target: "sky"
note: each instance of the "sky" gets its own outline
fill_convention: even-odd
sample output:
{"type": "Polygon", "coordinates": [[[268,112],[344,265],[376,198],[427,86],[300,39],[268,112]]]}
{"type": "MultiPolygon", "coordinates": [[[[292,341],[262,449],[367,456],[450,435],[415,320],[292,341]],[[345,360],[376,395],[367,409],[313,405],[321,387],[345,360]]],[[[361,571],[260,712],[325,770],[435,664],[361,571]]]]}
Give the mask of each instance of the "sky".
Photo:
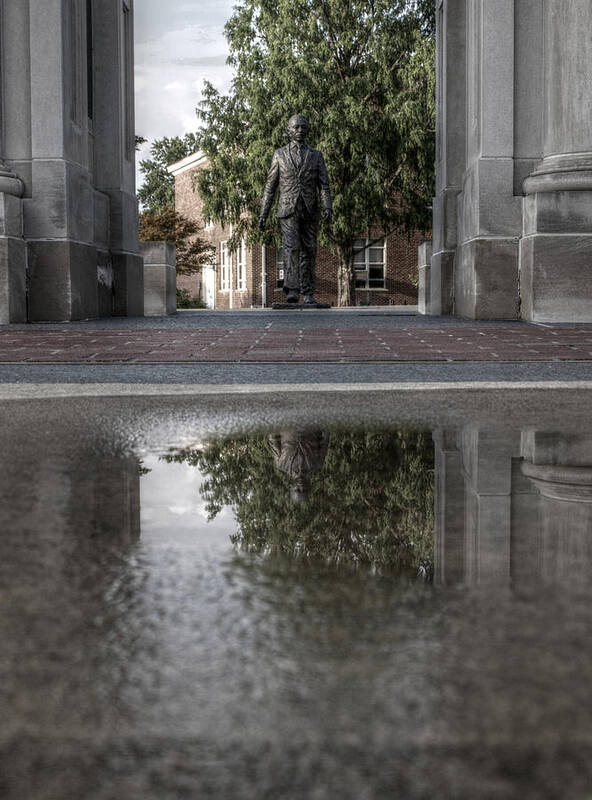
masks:
{"type": "Polygon", "coordinates": [[[230,536],[237,531],[237,525],[232,508],[224,507],[214,520],[208,522],[206,504],[200,490],[205,478],[195,467],[186,464],[166,463],[155,453],[147,453],[142,458],[142,465],[148,472],[141,477],[140,487],[141,503],[141,526],[142,542],[144,546],[189,547],[210,551],[229,552],[231,548],[230,536]]]}
{"type": "MultiPolygon", "coordinates": [[[[223,28],[231,14],[236,0],[142,0],[135,0],[135,73],[136,95],[136,133],[150,140],[167,136],[179,135],[196,130],[198,124],[195,111],[200,100],[203,81],[208,80],[221,91],[228,90],[232,73],[225,62],[228,54],[223,28]]],[[[148,147],[144,146],[140,152],[140,158],[147,155],[148,147]]]]}

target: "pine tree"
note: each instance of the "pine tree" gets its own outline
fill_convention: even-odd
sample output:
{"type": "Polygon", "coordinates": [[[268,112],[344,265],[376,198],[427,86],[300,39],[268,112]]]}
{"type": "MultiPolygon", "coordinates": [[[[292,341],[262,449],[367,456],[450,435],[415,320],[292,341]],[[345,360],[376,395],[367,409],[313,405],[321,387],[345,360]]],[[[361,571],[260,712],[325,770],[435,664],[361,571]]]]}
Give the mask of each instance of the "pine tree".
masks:
{"type": "Polygon", "coordinates": [[[137,193],[143,211],[160,212],[167,208],[174,208],[174,177],[167,171],[167,167],[176,162],[195,152],[198,148],[196,135],[191,132],[181,137],[164,137],[153,142],[150,149],[150,158],[140,161],[140,172],[143,177],[143,181],[137,193]]]}

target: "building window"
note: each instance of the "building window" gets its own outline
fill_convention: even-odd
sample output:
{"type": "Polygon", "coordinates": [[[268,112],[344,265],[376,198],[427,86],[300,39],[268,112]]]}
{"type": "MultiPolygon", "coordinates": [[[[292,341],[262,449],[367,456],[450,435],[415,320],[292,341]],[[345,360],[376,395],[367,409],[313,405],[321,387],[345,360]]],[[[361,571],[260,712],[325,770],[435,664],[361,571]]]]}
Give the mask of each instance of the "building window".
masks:
{"type": "Polygon", "coordinates": [[[230,255],[227,241],[220,242],[220,291],[228,291],[230,286],[230,255]]]}
{"type": "Polygon", "coordinates": [[[377,240],[363,239],[356,240],[354,246],[354,257],[355,283],[356,289],[385,289],[385,238],[377,240]]]}
{"type": "Polygon", "coordinates": [[[282,289],[284,284],[284,273],[283,250],[278,247],[276,255],[276,289],[282,289]]]}
{"type": "Polygon", "coordinates": [[[247,289],[247,278],[246,274],[247,258],[247,250],[246,241],[243,239],[240,244],[237,254],[237,288],[239,291],[243,291],[247,289]]]}

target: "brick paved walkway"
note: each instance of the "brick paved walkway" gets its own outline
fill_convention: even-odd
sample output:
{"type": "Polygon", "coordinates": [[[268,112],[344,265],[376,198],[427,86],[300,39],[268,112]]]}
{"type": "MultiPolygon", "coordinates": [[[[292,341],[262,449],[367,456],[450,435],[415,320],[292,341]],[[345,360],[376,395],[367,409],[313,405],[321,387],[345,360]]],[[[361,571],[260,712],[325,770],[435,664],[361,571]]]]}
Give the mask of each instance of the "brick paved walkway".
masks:
{"type": "Polygon", "coordinates": [[[76,329],[50,330],[0,330],[0,363],[146,363],[254,362],[329,362],[333,363],[419,361],[425,362],[492,361],[592,361],[592,327],[563,328],[511,323],[495,327],[481,327],[477,323],[470,327],[447,326],[430,328],[404,327],[390,328],[273,328],[269,326],[257,329],[159,329],[113,330],[76,329]]]}

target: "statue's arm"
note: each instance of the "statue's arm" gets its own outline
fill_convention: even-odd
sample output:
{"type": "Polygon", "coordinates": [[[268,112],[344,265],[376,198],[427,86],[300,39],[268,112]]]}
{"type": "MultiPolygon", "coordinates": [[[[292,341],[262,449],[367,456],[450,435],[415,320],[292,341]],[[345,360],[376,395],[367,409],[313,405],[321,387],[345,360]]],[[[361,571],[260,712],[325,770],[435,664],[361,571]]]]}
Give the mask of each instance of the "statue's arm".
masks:
{"type": "Polygon", "coordinates": [[[260,226],[264,225],[268,217],[279,182],[280,167],[279,164],[279,157],[276,151],[273,157],[270,169],[268,175],[261,206],[260,219],[260,226]]]}
{"type": "Polygon", "coordinates": [[[328,174],[324,159],[321,153],[319,153],[319,183],[322,203],[323,207],[323,219],[330,221],[332,217],[332,200],[328,174]]]}

